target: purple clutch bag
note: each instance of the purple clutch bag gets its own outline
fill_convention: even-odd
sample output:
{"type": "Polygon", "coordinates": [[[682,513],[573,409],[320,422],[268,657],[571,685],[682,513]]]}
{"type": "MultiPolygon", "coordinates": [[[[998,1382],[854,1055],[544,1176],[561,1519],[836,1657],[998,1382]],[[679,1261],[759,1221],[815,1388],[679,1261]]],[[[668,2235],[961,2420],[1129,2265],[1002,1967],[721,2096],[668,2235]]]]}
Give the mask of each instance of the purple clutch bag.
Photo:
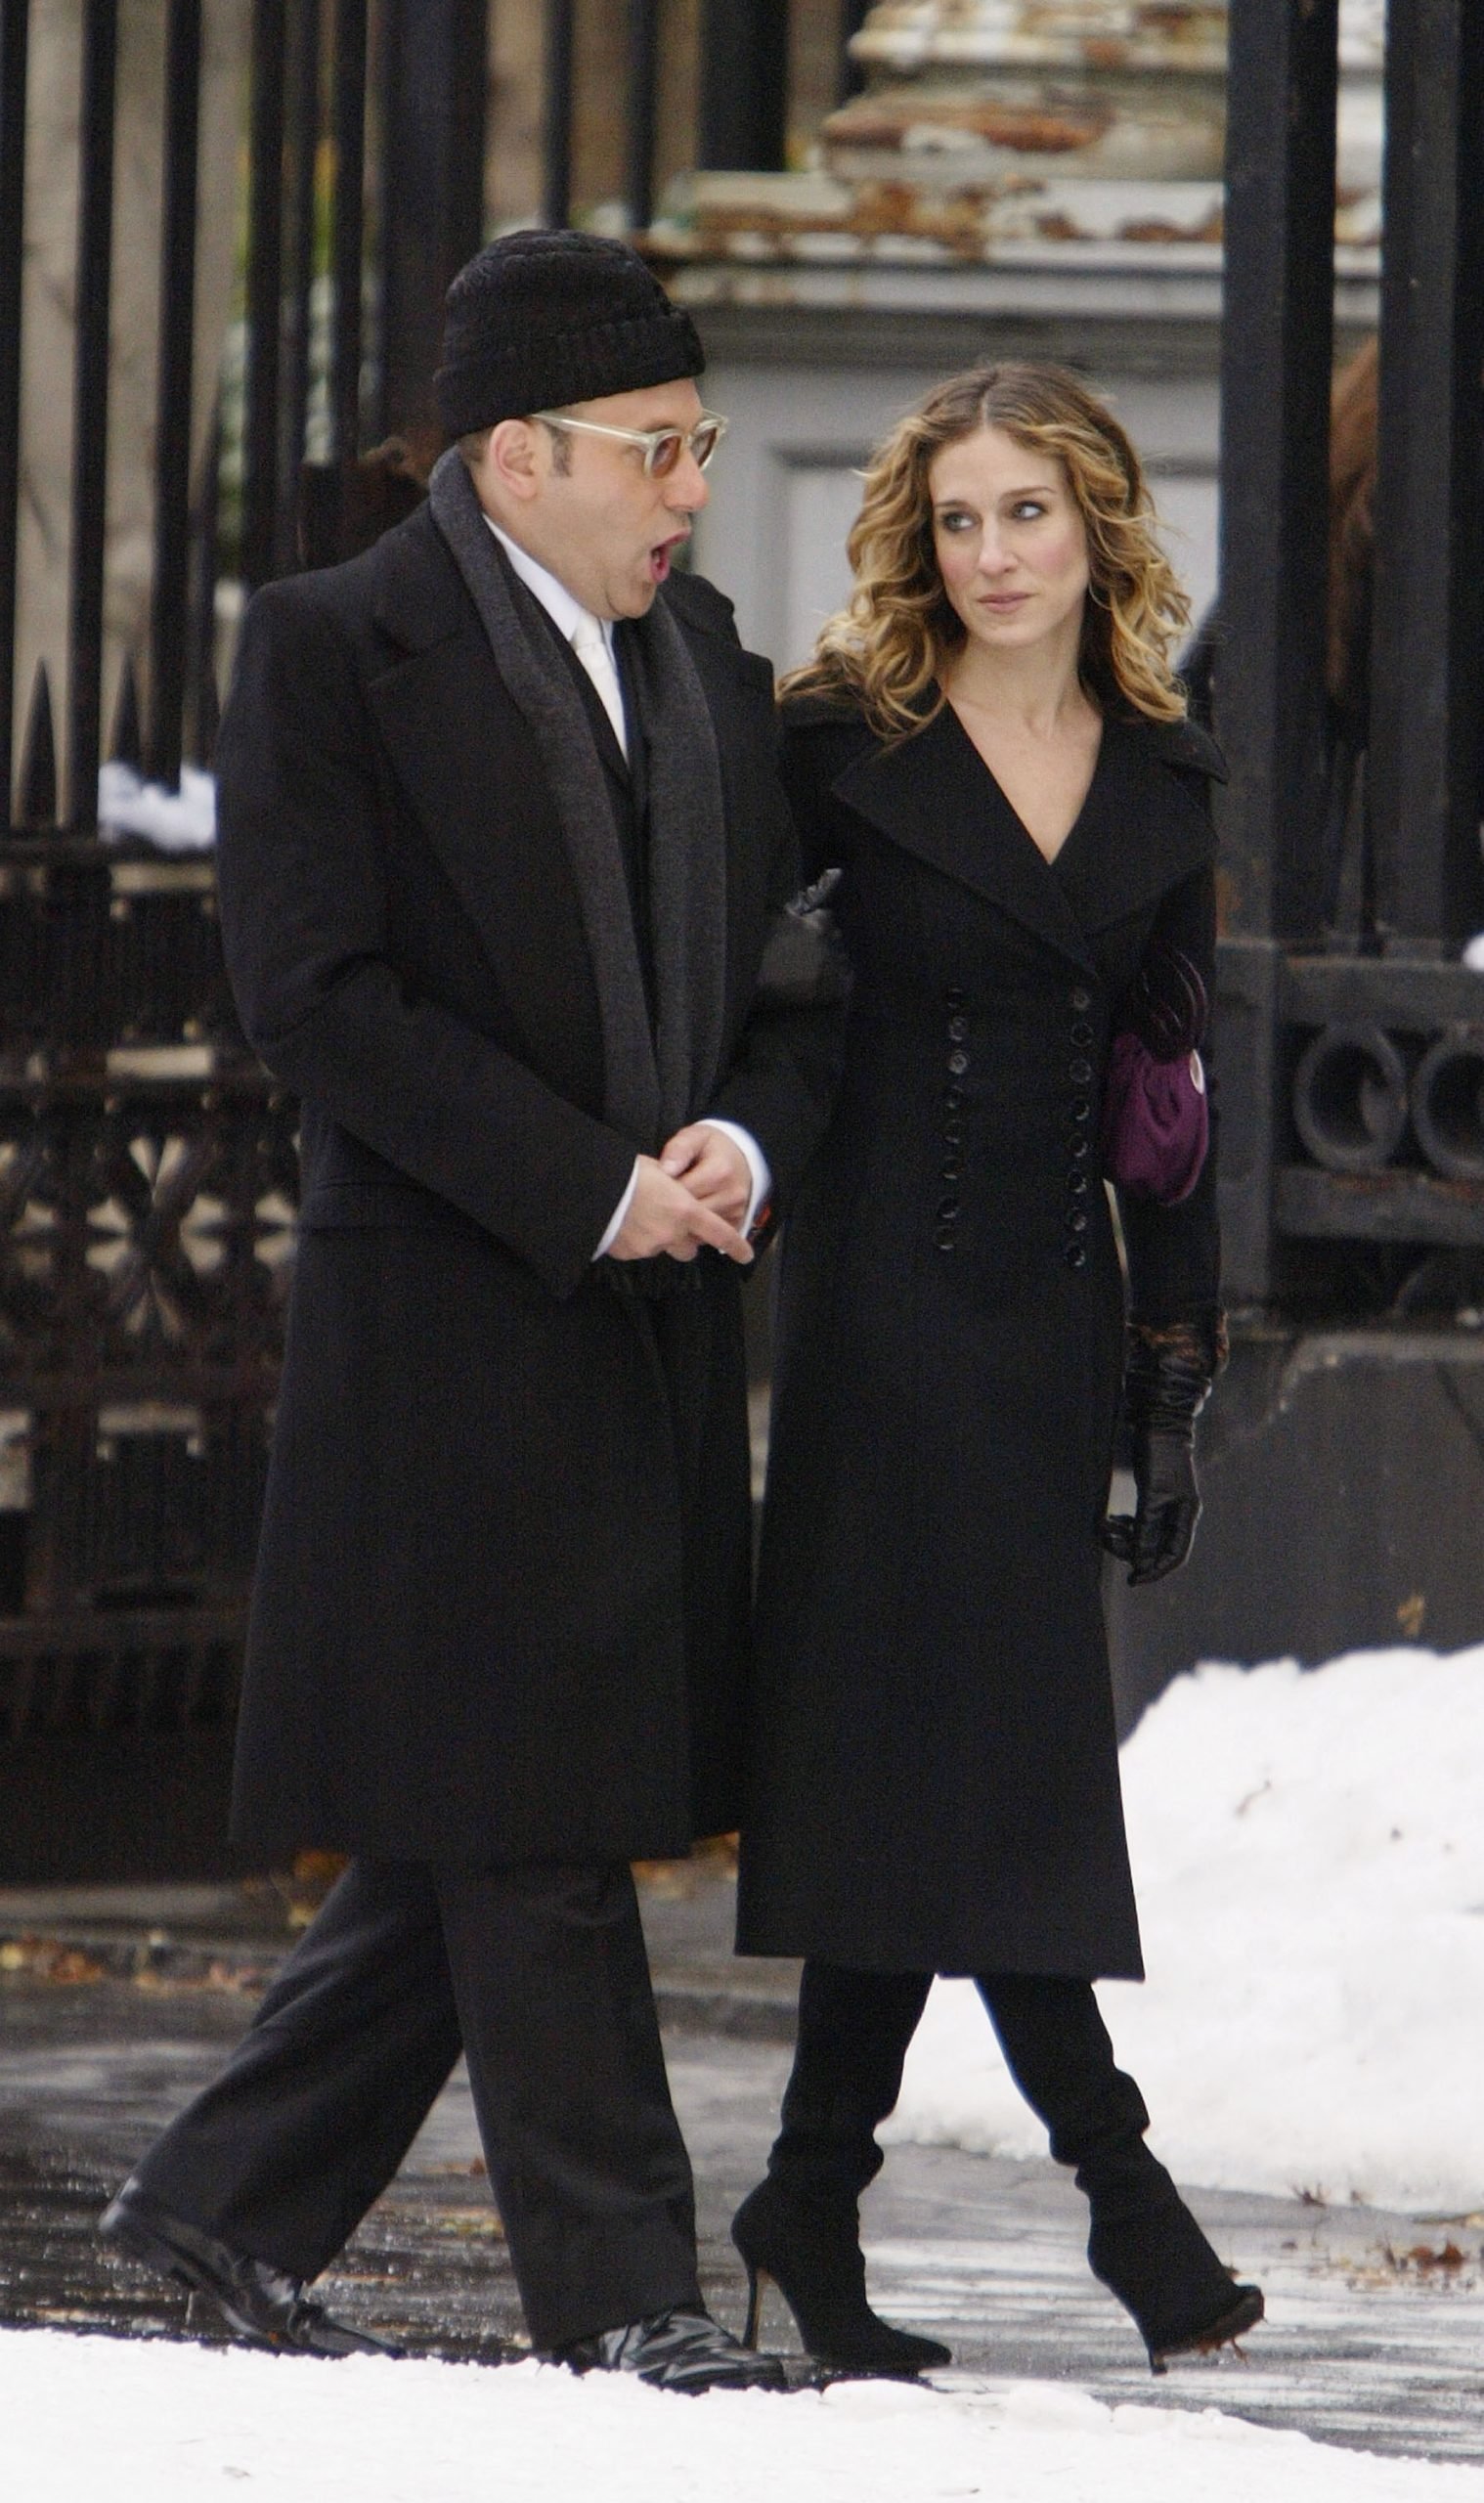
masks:
{"type": "Polygon", "coordinates": [[[1166,1205],[1176,1205],[1193,1191],[1203,1167],[1209,1140],[1208,1101],[1199,1047],[1206,1021],[1206,994],[1200,974],[1180,950],[1158,944],[1151,949],[1131,989],[1123,1021],[1113,1041],[1104,1100],[1102,1146],[1105,1171],[1120,1190],[1166,1205]]]}

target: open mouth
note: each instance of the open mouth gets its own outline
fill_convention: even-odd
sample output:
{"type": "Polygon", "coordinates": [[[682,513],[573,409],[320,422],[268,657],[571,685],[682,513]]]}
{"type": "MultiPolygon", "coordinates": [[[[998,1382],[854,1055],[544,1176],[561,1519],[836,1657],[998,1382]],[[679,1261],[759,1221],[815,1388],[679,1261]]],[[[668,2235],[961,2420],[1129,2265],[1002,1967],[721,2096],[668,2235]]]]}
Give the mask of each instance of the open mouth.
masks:
{"type": "Polygon", "coordinates": [[[689,533],[680,533],[651,549],[649,561],[652,578],[658,583],[663,583],[671,572],[674,552],[685,544],[689,533]]]}

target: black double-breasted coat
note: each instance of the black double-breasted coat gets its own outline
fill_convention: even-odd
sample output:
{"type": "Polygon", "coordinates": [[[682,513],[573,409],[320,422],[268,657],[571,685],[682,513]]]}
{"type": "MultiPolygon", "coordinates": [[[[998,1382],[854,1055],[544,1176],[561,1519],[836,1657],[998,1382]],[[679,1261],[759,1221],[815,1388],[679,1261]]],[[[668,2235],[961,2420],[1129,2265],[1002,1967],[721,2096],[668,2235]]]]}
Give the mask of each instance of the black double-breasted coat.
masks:
{"type": "MultiPolygon", "coordinates": [[[[748,1457],[738,1273],[705,1252],[696,1289],[660,1303],[624,1294],[593,1256],[641,1145],[606,1123],[599,1005],[574,873],[534,737],[502,680],[473,603],[427,509],[348,565],[270,587],[250,609],[218,748],[221,910],[230,970],[247,1037],[303,1102],[301,1225],[251,1621],[235,1792],[235,1835],[256,1852],[314,1842],[406,1861],[594,1861],[674,1853],[735,1821],[748,1581],[748,1457]]],[[[783,1203],[822,1127],[837,1043],[830,1013],[764,1006],[754,997],[766,918],[797,882],[796,844],[778,779],[769,670],[738,644],[727,603],[706,584],[678,579],[665,590],[715,724],[726,825],[726,993],[720,1081],[706,1110],[745,1124],[762,1144],[783,1203]]]]}
{"type": "MultiPolygon", "coordinates": [[[[949,709],[908,741],[884,748],[854,712],[812,698],[786,714],[785,768],[810,874],[844,869],[834,900],[855,968],[843,1083],[828,1133],[792,1213],[784,1245],[740,1897],[739,1945],[874,1969],[1137,1976],[1142,1964],[1123,1829],[1100,1582],[1100,1546],[1121,1376],[1125,1292],[1097,1151],[1102,1083],[1121,1001],[1157,926],[1212,976],[1214,842],[1206,793],[1220,757],[1199,729],[1108,720],[1086,806],[1055,863],[1048,866],[949,709]]],[[[1128,1201],[1122,1210],[1135,1310],[1152,1322],[1200,1312],[1218,1295],[1211,1167],[1190,1201],[1172,1209],[1128,1201]]]]}

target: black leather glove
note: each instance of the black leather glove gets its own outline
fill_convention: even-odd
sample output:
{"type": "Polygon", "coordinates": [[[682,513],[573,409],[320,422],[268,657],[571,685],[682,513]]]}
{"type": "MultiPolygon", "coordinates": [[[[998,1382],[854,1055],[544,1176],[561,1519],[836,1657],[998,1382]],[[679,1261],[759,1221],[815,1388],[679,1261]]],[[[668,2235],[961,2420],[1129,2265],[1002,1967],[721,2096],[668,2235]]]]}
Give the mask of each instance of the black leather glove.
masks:
{"type": "Polygon", "coordinates": [[[1194,1427],[1227,1352],[1224,1317],[1214,1310],[1197,1319],[1163,1325],[1129,1324],[1125,1358],[1124,1414],[1131,1432],[1137,1506],[1135,1516],[1113,1515],[1104,1521],[1101,1538],[1107,1551],[1130,1566],[1130,1585],[1153,1582],[1177,1569],[1189,1557],[1200,1509],[1194,1460],[1194,1427]]]}
{"type": "Polygon", "coordinates": [[[772,1007],[810,1008],[836,1005],[850,996],[852,968],[828,900],[843,878],[842,869],[833,867],[769,916],[755,994],[756,1002],[772,1007]]]}

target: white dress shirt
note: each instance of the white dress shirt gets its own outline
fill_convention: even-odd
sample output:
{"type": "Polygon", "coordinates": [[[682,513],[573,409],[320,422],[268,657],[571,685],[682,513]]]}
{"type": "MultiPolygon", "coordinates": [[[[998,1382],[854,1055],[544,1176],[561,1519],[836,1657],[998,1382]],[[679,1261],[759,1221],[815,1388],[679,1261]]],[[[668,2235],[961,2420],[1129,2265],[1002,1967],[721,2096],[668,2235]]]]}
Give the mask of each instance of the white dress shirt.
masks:
{"type": "MultiPolygon", "coordinates": [[[[489,525],[521,581],[543,606],[564,637],[576,647],[578,635],[584,624],[597,628],[607,654],[617,711],[589,649],[577,651],[606,708],[626,758],[628,754],[627,726],[623,722],[621,684],[613,650],[613,622],[592,617],[558,579],[486,515],[489,525]]],[[[758,1142],[741,1124],[714,1118],[704,1124],[730,1138],[743,1154],[751,1174],[752,1190],[739,1231],[748,1235],[771,1188],[771,1170],[758,1142]]],[[[603,1257],[623,1228],[638,1182],[637,1158],[626,1188],[591,1257],[603,1257]]]]}

